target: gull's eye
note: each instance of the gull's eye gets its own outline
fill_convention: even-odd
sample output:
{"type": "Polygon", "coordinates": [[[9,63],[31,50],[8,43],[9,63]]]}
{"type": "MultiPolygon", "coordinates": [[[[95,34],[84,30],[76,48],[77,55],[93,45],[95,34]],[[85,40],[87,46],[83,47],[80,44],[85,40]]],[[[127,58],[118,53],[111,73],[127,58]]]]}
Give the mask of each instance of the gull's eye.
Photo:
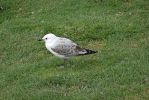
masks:
{"type": "Polygon", "coordinates": [[[46,38],[45,38],[46,40],[48,39],[46,38]]]}

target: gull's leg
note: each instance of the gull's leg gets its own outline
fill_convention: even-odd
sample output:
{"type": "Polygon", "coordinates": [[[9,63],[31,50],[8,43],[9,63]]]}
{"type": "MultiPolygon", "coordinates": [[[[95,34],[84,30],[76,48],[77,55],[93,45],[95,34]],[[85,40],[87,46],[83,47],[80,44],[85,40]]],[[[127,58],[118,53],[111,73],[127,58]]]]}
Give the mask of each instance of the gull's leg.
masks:
{"type": "Polygon", "coordinates": [[[68,59],[64,59],[64,66],[67,65],[68,61],[68,59]]]}
{"type": "Polygon", "coordinates": [[[68,67],[70,67],[68,66],[74,67],[73,62],[69,59],[64,59],[64,65],[68,67]]]}
{"type": "Polygon", "coordinates": [[[63,59],[64,61],[62,65],[60,65],[60,68],[64,68],[67,64],[67,59],[63,59]]]}

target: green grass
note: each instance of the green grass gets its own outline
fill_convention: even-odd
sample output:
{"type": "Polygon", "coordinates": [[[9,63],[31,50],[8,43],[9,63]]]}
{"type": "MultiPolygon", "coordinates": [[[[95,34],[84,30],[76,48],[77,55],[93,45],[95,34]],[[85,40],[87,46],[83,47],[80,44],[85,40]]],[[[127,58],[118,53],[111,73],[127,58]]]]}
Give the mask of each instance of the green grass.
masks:
{"type": "Polygon", "coordinates": [[[0,100],[148,100],[149,98],[149,13],[148,0],[0,0],[0,100]],[[63,61],[48,53],[43,43],[37,41],[37,38],[41,37],[50,32],[52,32],[58,36],[68,37],[82,46],[88,48],[99,51],[96,55],[92,55],[72,58],[70,61],[71,65],[61,69],[57,66],[63,61]]]}

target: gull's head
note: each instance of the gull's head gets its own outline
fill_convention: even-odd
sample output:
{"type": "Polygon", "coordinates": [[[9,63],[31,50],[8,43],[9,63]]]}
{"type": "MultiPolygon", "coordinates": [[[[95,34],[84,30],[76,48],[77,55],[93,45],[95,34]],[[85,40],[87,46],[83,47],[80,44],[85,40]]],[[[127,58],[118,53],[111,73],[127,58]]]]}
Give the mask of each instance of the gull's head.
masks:
{"type": "Polygon", "coordinates": [[[56,37],[54,34],[50,33],[47,34],[41,39],[46,42],[50,42],[54,40],[56,37]]]}

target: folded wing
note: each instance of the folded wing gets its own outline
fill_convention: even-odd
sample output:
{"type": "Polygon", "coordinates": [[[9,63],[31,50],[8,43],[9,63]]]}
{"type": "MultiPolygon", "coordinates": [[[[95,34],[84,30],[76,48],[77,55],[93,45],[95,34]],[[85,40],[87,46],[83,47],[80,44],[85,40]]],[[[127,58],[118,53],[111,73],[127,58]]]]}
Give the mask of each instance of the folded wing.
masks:
{"type": "Polygon", "coordinates": [[[76,44],[70,40],[65,38],[59,38],[61,39],[57,40],[55,44],[51,49],[55,52],[60,55],[63,55],[67,57],[71,56],[75,56],[84,55],[96,53],[96,51],[88,50],[90,49],[85,49],[80,47],[76,44]]]}

